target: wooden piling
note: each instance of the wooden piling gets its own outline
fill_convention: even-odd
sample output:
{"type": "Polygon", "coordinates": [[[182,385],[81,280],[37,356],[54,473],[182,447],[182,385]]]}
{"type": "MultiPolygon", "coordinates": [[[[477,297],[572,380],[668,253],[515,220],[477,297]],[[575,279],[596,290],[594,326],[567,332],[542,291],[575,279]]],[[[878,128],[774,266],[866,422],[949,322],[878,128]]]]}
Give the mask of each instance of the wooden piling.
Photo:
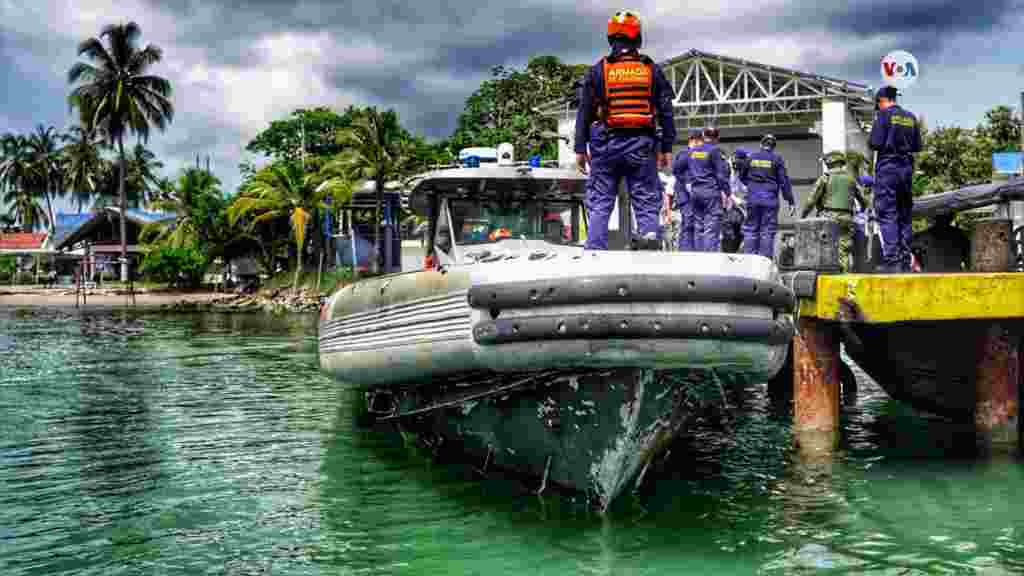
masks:
{"type": "Polygon", "coordinates": [[[837,432],[839,425],[839,369],[840,361],[839,346],[840,342],[834,326],[829,322],[801,316],[797,334],[794,340],[794,366],[793,423],[795,433],[816,432],[837,432]]]}
{"type": "Polygon", "coordinates": [[[1019,398],[1021,382],[1021,357],[1020,335],[1001,323],[996,322],[989,325],[979,345],[976,379],[975,423],[981,448],[999,452],[1017,450],[1020,442],[1019,415],[1019,398]]]}
{"type": "Polygon", "coordinates": [[[975,224],[971,240],[970,262],[972,271],[977,272],[1009,272],[1013,258],[1011,243],[1012,227],[1012,219],[998,217],[978,220],[975,224]]]}

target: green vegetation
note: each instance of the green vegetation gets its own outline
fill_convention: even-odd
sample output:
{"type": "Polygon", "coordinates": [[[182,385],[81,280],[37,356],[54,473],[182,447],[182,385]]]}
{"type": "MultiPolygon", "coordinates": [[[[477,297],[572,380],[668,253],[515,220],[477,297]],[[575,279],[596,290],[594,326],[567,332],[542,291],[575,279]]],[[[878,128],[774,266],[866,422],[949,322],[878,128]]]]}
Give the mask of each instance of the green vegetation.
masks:
{"type": "Polygon", "coordinates": [[[13,256],[0,256],[0,282],[4,283],[9,282],[12,274],[14,274],[16,267],[16,258],[13,256]]]}
{"type": "Polygon", "coordinates": [[[534,110],[538,106],[572,96],[576,81],[581,79],[588,69],[588,65],[566,65],[554,56],[541,56],[531,59],[523,71],[499,66],[492,68],[492,79],[486,81],[467,99],[463,113],[459,117],[457,129],[451,138],[451,147],[454,151],[471,146],[496,146],[502,142],[511,142],[520,156],[540,154],[543,159],[557,159],[557,142],[543,136],[544,132],[558,131],[555,119],[539,116],[534,110]]]}
{"type": "Polygon", "coordinates": [[[198,286],[208,265],[206,257],[196,249],[191,247],[182,247],[162,246],[148,252],[141,267],[141,272],[147,277],[160,283],[183,288],[194,288],[198,286]]]}
{"type": "MultiPolygon", "coordinates": [[[[455,131],[445,140],[432,143],[404,128],[396,111],[352,105],[338,112],[328,107],[301,108],[271,122],[244,147],[261,159],[239,165],[243,183],[229,194],[214,175],[195,166],[166,178],[163,163],[146,146],[152,127],[163,131],[174,117],[170,83],[150,70],[162,60],[158,46],[139,46],[140,28],[132,22],[107,26],[77,47],[82,60],[71,67],[67,79],[72,86],[68,101],[77,122],[63,131],[40,123],[32,133],[0,135],[0,231],[54,229],[54,201],[67,196],[80,212],[114,204],[124,208],[142,208],[176,214],[175,220],[145,227],[140,240],[149,250],[141,268],[146,281],[182,286],[197,285],[204,275],[240,258],[252,257],[271,287],[312,288],[318,283],[324,292],[351,279],[351,270],[334,268],[334,240],[324,233],[326,224],[338,230],[337,208],[369,182],[376,191],[376,213],[357,215],[357,221],[373,230],[380,219],[385,184],[403,180],[434,165],[452,162],[460,148],[512,142],[520,159],[534,154],[550,160],[557,157],[556,120],[536,114],[537,107],[572,95],[588,66],[567,64],[552,56],[534,57],[521,69],[499,66],[466,100],[455,131]]],[[[1022,122],[1008,107],[994,108],[977,128],[942,127],[926,131],[914,181],[915,196],[990,180],[992,152],[1018,150],[1022,122]]],[[[869,159],[850,152],[849,165],[855,173],[872,172],[869,159]]],[[[371,258],[371,274],[380,273],[380,258],[371,258]]],[[[374,238],[378,255],[382,238],[374,238]]]]}
{"type": "Polygon", "coordinates": [[[940,192],[974,184],[990,181],[992,177],[992,156],[993,152],[1019,151],[1021,120],[1019,116],[1014,116],[1011,109],[1005,106],[1000,106],[987,112],[983,121],[974,130],[957,127],[940,127],[925,132],[923,149],[916,162],[917,173],[914,183],[915,196],[940,192]]]}
{"type": "Polygon", "coordinates": [[[287,220],[290,225],[290,231],[296,247],[295,288],[298,288],[298,279],[303,267],[303,255],[307,237],[307,231],[315,214],[328,210],[326,200],[330,199],[339,204],[349,200],[353,188],[348,180],[326,173],[309,173],[293,161],[280,161],[271,164],[260,170],[247,182],[242,194],[233,202],[228,210],[229,222],[235,226],[241,217],[249,217],[250,225],[258,225],[264,222],[287,220]]]}

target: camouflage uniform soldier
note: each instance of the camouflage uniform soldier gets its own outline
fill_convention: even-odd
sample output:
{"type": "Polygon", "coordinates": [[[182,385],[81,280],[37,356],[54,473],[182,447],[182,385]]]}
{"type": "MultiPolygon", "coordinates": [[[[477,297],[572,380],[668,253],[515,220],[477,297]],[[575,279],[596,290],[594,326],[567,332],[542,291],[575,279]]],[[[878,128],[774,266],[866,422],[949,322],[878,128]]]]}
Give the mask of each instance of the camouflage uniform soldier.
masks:
{"type": "Polygon", "coordinates": [[[801,218],[806,218],[813,208],[819,217],[826,218],[840,224],[839,253],[840,266],[843,273],[848,273],[852,268],[852,251],[855,230],[853,224],[854,207],[853,200],[857,200],[862,207],[868,205],[852,175],[847,171],[845,155],[840,152],[831,152],[823,158],[827,170],[816,182],[813,194],[808,198],[801,211],[801,218]]]}

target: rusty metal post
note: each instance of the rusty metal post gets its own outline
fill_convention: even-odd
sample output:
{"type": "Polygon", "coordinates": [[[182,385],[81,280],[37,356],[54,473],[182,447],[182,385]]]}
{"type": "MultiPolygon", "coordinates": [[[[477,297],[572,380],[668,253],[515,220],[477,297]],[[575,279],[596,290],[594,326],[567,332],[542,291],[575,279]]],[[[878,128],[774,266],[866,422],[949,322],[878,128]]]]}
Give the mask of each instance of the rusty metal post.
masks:
{"type": "Polygon", "coordinates": [[[797,434],[813,432],[824,433],[835,440],[839,426],[839,388],[840,342],[834,326],[827,322],[811,318],[799,318],[799,331],[794,339],[794,403],[793,420],[794,430],[797,434]]]}
{"type": "Polygon", "coordinates": [[[978,220],[975,224],[971,240],[971,252],[970,256],[971,270],[977,272],[1006,272],[1010,270],[1012,261],[1011,237],[1012,233],[1012,219],[1005,217],[997,217],[978,220]]]}
{"type": "Polygon", "coordinates": [[[999,452],[1017,450],[1020,440],[1019,417],[1019,400],[1022,364],[1020,335],[1003,324],[996,322],[988,326],[979,346],[976,382],[975,422],[981,447],[999,452]]]}

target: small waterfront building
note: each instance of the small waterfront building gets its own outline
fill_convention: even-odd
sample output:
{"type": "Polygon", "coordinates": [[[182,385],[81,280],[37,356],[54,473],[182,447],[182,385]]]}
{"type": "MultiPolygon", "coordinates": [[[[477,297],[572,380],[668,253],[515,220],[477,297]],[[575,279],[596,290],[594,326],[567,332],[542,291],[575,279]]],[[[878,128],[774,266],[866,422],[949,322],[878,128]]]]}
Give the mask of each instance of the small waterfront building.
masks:
{"type": "MultiPolygon", "coordinates": [[[[91,279],[98,273],[105,273],[112,279],[118,279],[120,274],[117,263],[121,255],[120,232],[120,209],[116,207],[105,207],[78,219],[65,219],[69,224],[65,230],[58,226],[60,238],[54,245],[54,249],[63,253],[72,253],[79,252],[84,260],[84,269],[85,277],[91,279]]],[[[144,252],[138,240],[143,228],[147,225],[159,222],[165,222],[176,218],[175,214],[151,212],[129,209],[125,219],[125,226],[127,242],[127,254],[130,261],[132,270],[137,270],[144,252]]]]}

